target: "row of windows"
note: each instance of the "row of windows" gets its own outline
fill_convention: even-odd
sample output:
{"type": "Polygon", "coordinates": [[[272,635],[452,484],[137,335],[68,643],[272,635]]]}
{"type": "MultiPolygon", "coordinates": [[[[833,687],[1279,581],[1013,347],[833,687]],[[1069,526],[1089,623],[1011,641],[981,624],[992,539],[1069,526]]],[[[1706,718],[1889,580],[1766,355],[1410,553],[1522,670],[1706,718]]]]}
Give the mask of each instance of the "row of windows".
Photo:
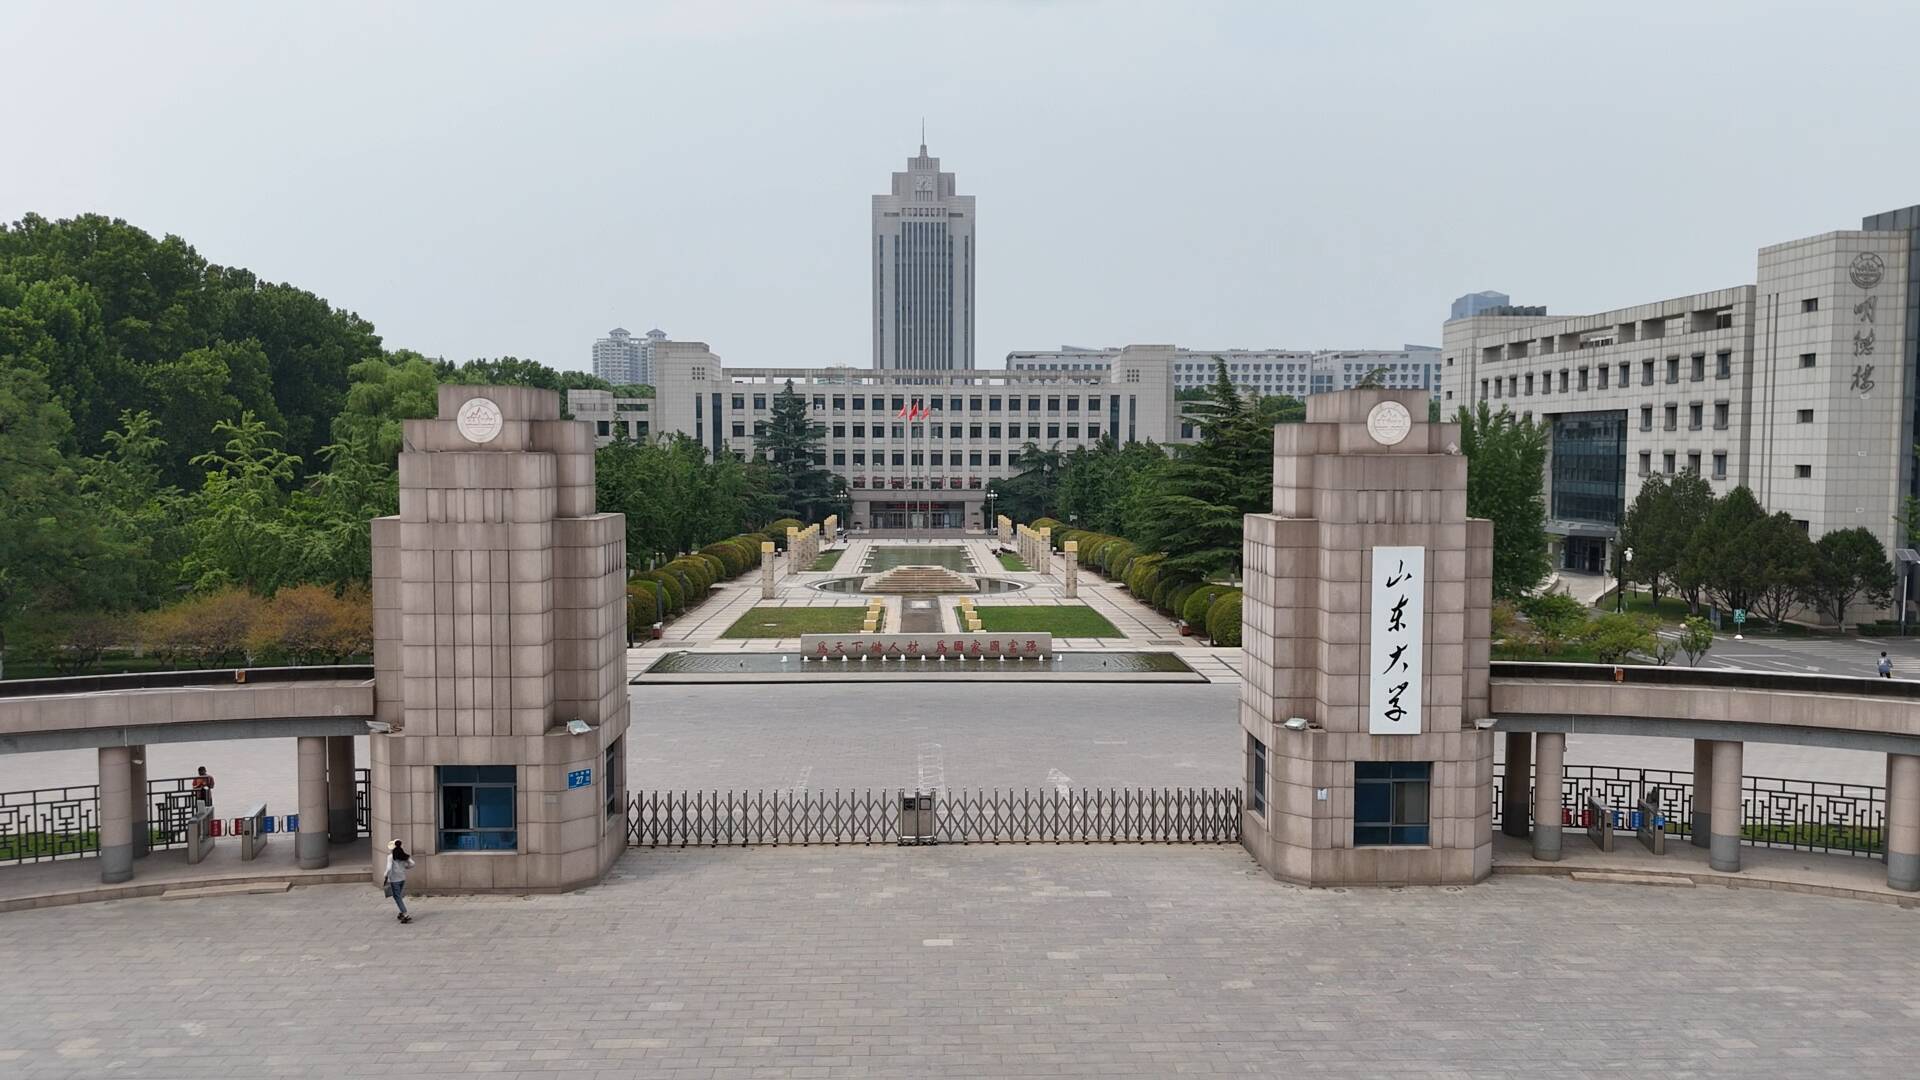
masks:
{"type": "MultiPolygon", "coordinates": [[[[1063,425],[1057,423],[1025,425],[1024,432],[1020,425],[981,424],[965,425],[929,425],[925,430],[919,425],[891,424],[890,434],[887,426],[875,423],[871,428],[871,438],[878,440],[894,439],[899,440],[942,439],[1041,439],[1056,440],[1062,438],[1063,425]]],[[[1064,424],[1064,439],[1081,439],[1081,425],[1077,423],[1064,424]]],[[[869,438],[868,424],[853,424],[851,439],[862,440],[869,438]]],[[[847,424],[833,424],[829,437],[836,439],[848,439],[847,424]]],[[[747,434],[747,424],[743,421],[733,421],[731,433],[734,438],[744,438],[747,434]]],[[[1095,441],[1101,437],[1101,425],[1089,423],[1086,427],[1086,439],[1095,441]]],[[[754,437],[765,437],[768,425],[767,421],[754,421],[752,428],[754,437]]]]}
{"type": "Polygon", "coordinates": [[[876,488],[906,489],[959,490],[963,488],[978,489],[983,486],[980,477],[967,477],[964,485],[961,477],[943,478],[909,478],[895,477],[891,478],[873,477],[870,484],[868,477],[856,476],[850,479],[850,487],[855,489],[876,488]]]}
{"type": "MultiPolygon", "coordinates": [[[[1711,454],[1712,479],[1727,479],[1727,454],[1723,451],[1716,451],[1711,454]]],[[[1701,471],[1702,455],[1699,451],[1689,451],[1686,455],[1686,471],[1698,476],[1701,471]]],[[[1677,454],[1673,450],[1662,453],[1662,472],[1669,475],[1675,474],[1677,469],[1677,454]]],[[[1652,475],[1652,451],[1639,451],[1639,475],[1643,477],[1652,475]]]]}
{"type": "MultiPolygon", "coordinates": [[[[1583,392],[1590,389],[1590,374],[1600,390],[1609,389],[1610,379],[1618,388],[1625,389],[1632,385],[1632,362],[1623,361],[1615,365],[1601,365],[1596,368],[1560,369],[1557,373],[1557,392],[1566,393],[1571,389],[1583,392]]],[[[1480,380],[1480,396],[1482,400],[1534,395],[1536,385],[1535,374],[1527,373],[1480,380]]],[[[1687,381],[1704,381],[1708,375],[1706,354],[1697,354],[1690,358],[1687,381]]],[[[1732,376],[1732,351],[1723,351],[1715,355],[1714,379],[1726,379],[1732,376]]],[[[1674,384],[1681,382],[1681,358],[1671,357],[1665,361],[1665,383],[1674,384]]],[[[1656,360],[1646,359],[1640,362],[1640,385],[1653,385],[1656,380],[1656,360]]],[[[1542,394],[1555,392],[1555,371],[1544,371],[1539,374],[1538,389],[1542,394]]],[[[1802,367],[1811,367],[1812,354],[1803,354],[1802,367]]]]}
{"type": "MultiPolygon", "coordinates": [[[[1010,412],[1024,411],[1041,412],[1043,397],[958,397],[886,395],[835,395],[815,394],[810,401],[813,411],[847,412],[850,400],[852,411],[867,411],[871,401],[871,411],[900,413],[911,405],[927,408],[931,412],[999,412],[1004,410],[1010,412]]],[[[1061,413],[1063,398],[1058,396],[1044,397],[1046,412],[1061,413]]],[[[769,394],[752,394],[753,410],[764,411],[769,408],[769,394]]],[[[1082,398],[1068,395],[1064,400],[1066,412],[1080,412],[1082,398]]],[[[732,394],[731,409],[744,412],[748,394],[732,394]]],[[[1097,411],[1103,403],[1100,396],[1091,396],[1086,399],[1086,411],[1097,411]]]]}
{"type": "Polygon", "coordinates": [[[1684,326],[1675,332],[1700,333],[1734,328],[1734,314],[1731,306],[1693,311],[1685,315],[1663,316],[1584,331],[1576,331],[1487,346],[1482,349],[1482,359],[1491,362],[1507,359],[1524,359],[1531,355],[1548,355],[1610,346],[1644,340],[1657,340],[1670,336],[1668,324],[1685,320],[1684,326]]]}

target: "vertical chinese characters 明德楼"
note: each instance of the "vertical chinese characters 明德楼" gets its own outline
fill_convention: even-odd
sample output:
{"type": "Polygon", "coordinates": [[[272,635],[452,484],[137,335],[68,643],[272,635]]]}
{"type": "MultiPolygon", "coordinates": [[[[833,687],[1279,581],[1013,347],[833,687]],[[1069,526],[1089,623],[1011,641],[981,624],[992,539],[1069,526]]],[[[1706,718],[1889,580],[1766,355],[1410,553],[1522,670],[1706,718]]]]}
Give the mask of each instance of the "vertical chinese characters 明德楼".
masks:
{"type": "Polygon", "coordinates": [[[1370,734],[1419,734],[1422,729],[1422,694],[1424,627],[1425,551],[1423,547],[1382,546],[1371,549],[1368,728],[1370,734]]]}
{"type": "Polygon", "coordinates": [[[1864,400],[1868,398],[1875,387],[1873,358],[1876,350],[1877,297],[1871,292],[1885,277],[1884,261],[1875,253],[1863,252],[1855,256],[1849,267],[1849,278],[1865,295],[1851,307],[1856,322],[1852,340],[1852,354],[1856,362],[1853,367],[1849,388],[1850,392],[1856,393],[1864,400]]]}

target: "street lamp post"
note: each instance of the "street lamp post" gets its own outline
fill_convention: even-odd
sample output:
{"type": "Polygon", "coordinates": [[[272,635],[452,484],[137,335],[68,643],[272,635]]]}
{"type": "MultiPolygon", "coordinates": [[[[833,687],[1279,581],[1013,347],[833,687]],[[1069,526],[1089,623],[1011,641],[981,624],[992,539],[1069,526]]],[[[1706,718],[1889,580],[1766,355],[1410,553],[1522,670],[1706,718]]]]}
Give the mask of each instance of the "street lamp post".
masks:
{"type": "Polygon", "coordinates": [[[1624,613],[1625,581],[1626,575],[1635,554],[1630,546],[1621,551],[1621,559],[1617,562],[1617,566],[1619,575],[1616,593],[1616,613],[1624,613]]]}
{"type": "Polygon", "coordinates": [[[994,501],[997,497],[997,493],[989,489],[985,496],[985,519],[983,523],[984,530],[997,536],[997,518],[994,512],[994,501]]]}

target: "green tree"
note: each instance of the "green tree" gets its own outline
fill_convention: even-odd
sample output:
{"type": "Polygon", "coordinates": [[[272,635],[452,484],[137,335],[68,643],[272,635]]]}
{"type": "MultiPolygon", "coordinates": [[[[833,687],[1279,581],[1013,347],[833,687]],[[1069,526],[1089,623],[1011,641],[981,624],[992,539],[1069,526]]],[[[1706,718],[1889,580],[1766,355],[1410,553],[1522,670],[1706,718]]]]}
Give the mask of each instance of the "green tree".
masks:
{"type": "Polygon", "coordinates": [[[1200,435],[1196,443],[1175,448],[1172,462],[1155,474],[1155,490],[1145,503],[1143,519],[1136,523],[1143,548],[1167,553],[1163,571],[1192,579],[1237,572],[1241,565],[1244,515],[1271,510],[1272,462],[1272,433],[1232,384],[1225,362],[1218,357],[1210,399],[1190,405],[1187,410],[1200,435]]]}
{"type": "Polygon", "coordinates": [[[107,534],[113,537],[118,554],[94,570],[103,606],[116,610],[154,606],[169,598],[177,582],[178,566],[186,542],[185,507],[178,489],[165,483],[160,471],[167,456],[157,421],[146,411],[123,413],[120,427],[105,434],[106,451],[85,462],[79,480],[87,503],[98,515],[107,534]]]}
{"type": "Polygon", "coordinates": [[[1695,584],[1715,603],[1727,609],[1750,609],[1756,590],[1765,586],[1766,554],[1751,547],[1747,532],[1767,517],[1750,490],[1743,485],[1714,500],[1703,522],[1688,539],[1676,572],[1682,582],[1695,584]]]}
{"type": "Polygon", "coordinates": [[[1785,512],[1777,512],[1750,525],[1744,535],[1743,544],[1760,568],[1749,592],[1753,610],[1777,628],[1805,599],[1811,581],[1816,551],[1805,530],[1785,512]]]}
{"type": "Polygon", "coordinates": [[[1545,532],[1545,503],[1541,486],[1547,454],[1546,424],[1526,421],[1504,407],[1494,414],[1484,400],[1473,411],[1463,408],[1457,413],[1461,448],[1468,460],[1467,513],[1494,522],[1493,594],[1496,598],[1518,600],[1535,590],[1551,571],[1545,532]]]}
{"type": "Polygon", "coordinates": [[[1642,615],[1606,613],[1594,618],[1579,630],[1579,639],[1599,663],[1614,664],[1622,663],[1635,653],[1650,653],[1655,650],[1658,640],[1652,620],[1642,615]]]}
{"type": "Polygon", "coordinates": [[[216,429],[226,440],[220,449],[197,456],[192,462],[207,469],[202,487],[193,498],[189,527],[189,545],[182,562],[183,579],[196,591],[206,592],[225,587],[239,587],[258,595],[269,595],[282,584],[298,581],[299,550],[285,519],[288,498],[284,487],[295,480],[300,462],[279,447],[280,436],[249,413],[236,422],[221,422],[216,429]]]}
{"type": "Polygon", "coordinates": [[[1690,665],[1697,666],[1712,646],[1714,641],[1714,633],[1711,623],[1705,618],[1698,616],[1691,616],[1685,620],[1680,633],[1679,646],[1686,655],[1690,665]]]}
{"type": "Polygon", "coordinates": [[[1565,594],[1551,593],[1523,598],[1517,605],[1533,627],[1536,639],[1543,652],[1550,655],[1558,652],[1566,643],[1579,639],[1589,617],[1589,611],[1585,605],[1565,594]]]}
{"type": "Polygon", "coordinates": [[[1896,576],[1882,544],[1872,532],[1862,526],[1825,533],[1814,545],[1813,569],[1807,595],[1822,613],[1832,618],[1836,624],[1844,624],[1848,611],[1858,604],[1885,609],[1891,602],[1896,576]]]}
{"type": "Polygon", "coordinates": [[[1626,580],[1646,585],[1656,600],[1669,589],[1681,592],[1697,607],[1700,585],[1681,574],[1682,557],[1691,538],[1704,522],[1713,500],[1712,488],[1696,473],[1689,471],[1670,475],[1658,474],[1644,479],[1640,491],[1622,521],[1620,549],[1631,548],[1635,554],[1627,569],[1626,580]]]}
{"type": "Polygon", "coordinates": [[[842,508],[844,502],[835,475],[823,467],[825,427],[811,420],[806,400],[797,394],[790,379],[774,398],[764,434],[756,440],[758,449],[765,457],[775,478],[773,493],[781,504],[780,509],[804,522],[819,522],[842,508]]]}
{"type": "Polygon", "coordinates": [[[442,378],[434,363],[416,353],[402,350],[380,358],[361,361],[349,369],[350,382],[340,413],[333,418],[331,427],[334,443],[364,446],[371,461],[394,465],[402,446],[404,420],[433,418],[437,411],[437,388],[442,378]]]}

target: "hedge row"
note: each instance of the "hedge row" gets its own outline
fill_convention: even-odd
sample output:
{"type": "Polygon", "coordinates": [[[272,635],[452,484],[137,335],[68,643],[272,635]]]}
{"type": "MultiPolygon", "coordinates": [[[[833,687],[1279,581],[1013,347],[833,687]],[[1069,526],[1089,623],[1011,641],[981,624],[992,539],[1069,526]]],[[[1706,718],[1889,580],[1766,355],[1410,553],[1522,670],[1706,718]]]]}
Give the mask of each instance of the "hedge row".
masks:
{"type": "MultiPolygon", "coordinates": [[[[714,584],[737,577],[760,566],[762,544],[773,538],[766,533],[748,533],[710,544],[696,552],[681,556],[657,568],[632,575],[627,584],[627,620],[629,641],[636,638],[655,622],[663,622],[700,603],[714,584]]],[[[784,527],[778,534],[784,538],[784,527]]]]}
{"type": "Polygon", "coordinates": [[[1229,586],[1205,582],[1163,568],[1166,553],[1143,553],[1132,542],[1112,535],[1068,527],[1054,519],[1037,519],[1030,528],[1052,528],[1050,539],[1056,549],[1063,549],[1067,541],[1077,541],[1080,566],[1097,569],[1108,578],[1121,581],[1135,598],[1170,618],[1181,620],[1218,646],[1237,647],[1241,642],[1241,590],[1229,586]]]}

